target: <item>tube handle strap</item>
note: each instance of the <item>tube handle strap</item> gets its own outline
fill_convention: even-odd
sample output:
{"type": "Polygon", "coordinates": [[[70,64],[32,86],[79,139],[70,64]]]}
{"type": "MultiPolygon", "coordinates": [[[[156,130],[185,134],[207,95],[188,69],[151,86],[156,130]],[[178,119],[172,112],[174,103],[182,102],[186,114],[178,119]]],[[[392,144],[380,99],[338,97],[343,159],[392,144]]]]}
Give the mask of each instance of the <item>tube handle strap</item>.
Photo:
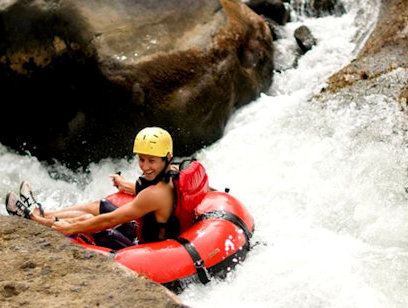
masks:
{"type": "Polygon", "coordinates": [[[202,284],[204,284],[208,283],[211,279],[211,277],[205,265],[203,260],[196,249],[193,244],[188,241],[188,240],[181,237],[174,239],[183,246],[189,254],[191,258],[196,269],[197,274],[199,279],[202,284]]]}
{"type": "Polygon", "coordinates": [[[248,229],[246,223],[238,216],[232,213],[224,211],[220,211],[214,210],[216,211],[211,211],[203,214],[196,218],[195,222],[196,222],[209,219],[220,219],[228,221],[234,224],[241,229],[244,233],[249,248],[249,241],[252,236],[252,234],[248,229]]]}

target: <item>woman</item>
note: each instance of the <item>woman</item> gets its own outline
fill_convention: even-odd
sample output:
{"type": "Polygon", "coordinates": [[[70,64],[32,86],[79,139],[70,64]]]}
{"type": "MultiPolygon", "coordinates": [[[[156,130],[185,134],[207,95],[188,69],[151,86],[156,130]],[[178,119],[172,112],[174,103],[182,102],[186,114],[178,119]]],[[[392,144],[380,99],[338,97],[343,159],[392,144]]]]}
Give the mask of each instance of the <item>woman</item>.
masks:
{"type": "Polygon", "coordinates": [[[121,176],[116,174],[111,176],[113,183],[121,192],[137,195],[132,201],[118,208],[107,200],[104,199],[84,204],[69,207],[47,212],[42,211],[41,205],[35,200],[29,182],[23,182],[20,188],[21,200],[15,193],[9,193],[6,198],[6,207],[9,214],[21,216],[31,219],[44,225],[49,226],[65,235],[69,235],[81,233],[101,235],[102,243],[106,234],[98,232],[116,227],[115,231],[124,232],[119,228],[126,229],[125,234],[132,228],[130,224],[136,220],[142,221],[139,230],[141,229],[141,239],[131,239],[136,233],[131,230],[132,235],[124,234],[131,241],[124,246],[133,244],[138,240],[145,242],[157,241],[166,238],[172,238],[178,236],[178,222],[173,213],[175,204],[174,187],[171,179],[166,173],[171,170],[177,170],[176,166],[170,164],[173,153],[172,139],[169,133],[163,129],[156,127],[147,127],[137,134],[134,144],[134,153],[138,154],[140,168],[143,174],[135,184],[126,180],[121,176]]]}

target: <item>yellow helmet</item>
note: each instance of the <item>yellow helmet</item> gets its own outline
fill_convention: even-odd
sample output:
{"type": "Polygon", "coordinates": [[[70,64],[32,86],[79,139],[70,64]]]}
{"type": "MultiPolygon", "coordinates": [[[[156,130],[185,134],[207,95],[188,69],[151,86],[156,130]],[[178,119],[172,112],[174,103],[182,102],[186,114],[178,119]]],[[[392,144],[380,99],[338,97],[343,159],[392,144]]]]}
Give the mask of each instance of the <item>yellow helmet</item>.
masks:
{"type": "Polygon", "coordinates": [[[133,152],[139,154],[143,154],[161,157],[165,157],[169,152],[172,157],[173,153],[173,148],[172,139],[169,133],[165,130],[161,128],[157,127],[146,127],[140,131],[137,135],[135,139],[134,145],[133,152]]]}

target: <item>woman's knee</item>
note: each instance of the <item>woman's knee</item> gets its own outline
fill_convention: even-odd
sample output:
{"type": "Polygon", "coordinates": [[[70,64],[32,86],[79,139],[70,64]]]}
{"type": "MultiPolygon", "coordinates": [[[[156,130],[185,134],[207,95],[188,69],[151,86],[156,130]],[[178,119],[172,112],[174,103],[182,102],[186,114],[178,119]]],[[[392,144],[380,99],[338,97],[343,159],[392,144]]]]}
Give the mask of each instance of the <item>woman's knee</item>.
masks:
{"type": "Polygon", "coordinates": [[[101,200],[96,200],[91,202],[90,202],[84,205],[83,210],[82,208],[83,212],[84,212],[88,214],[92,214],[94,216],[99,215],[100,201],[101,200]]]}

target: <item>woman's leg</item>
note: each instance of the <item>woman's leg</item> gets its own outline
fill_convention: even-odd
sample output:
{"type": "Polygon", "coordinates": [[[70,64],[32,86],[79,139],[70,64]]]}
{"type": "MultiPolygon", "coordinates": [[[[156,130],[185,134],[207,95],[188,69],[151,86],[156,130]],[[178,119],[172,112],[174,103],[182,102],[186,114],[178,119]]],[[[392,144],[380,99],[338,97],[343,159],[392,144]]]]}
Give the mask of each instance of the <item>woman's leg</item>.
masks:
{"type": "MultiPolygon", "coordinates": [[[[51,211],[44,211],[44,218],[51,218],[55,219],[55,217],[66,219],[69,218],[74,218],[82,216],[88,214],[95,216],[99,215],[99,211],[100,199],[92,202],[71,206],[51,211]]],[[[40,212],[38,208],[36,208],[33,213],[36,216],[40,216],[40,212]]]]}
{"type": "MultiPolygon", "coordinates": [[[[52,217],[43,217],[39,215],[35,214],[33,214],[30,216],[31,220],[32,220],[49,227],[51,227],[54,222],[55,222],[57,217],[56,216],[52,217]]],[[[82,214],[84,215],[74,217],[72,218],[66,218],[65,220],[69,223],[74,223],[79,221],[83,221],[91,218],[95,216],[91,214],[82,214]]],[[[58,217],[58,219],[60,218],[62,217],[58,217]]]]}
{"type": "Polygon", "coordinates": [[[53,218],[46,218],[39,215],[33,213],[32,215],[31,213],[30,219],[41,224],[46,226],[51,227],[52,225],[55,221],[55,217],[53,218]]]}

